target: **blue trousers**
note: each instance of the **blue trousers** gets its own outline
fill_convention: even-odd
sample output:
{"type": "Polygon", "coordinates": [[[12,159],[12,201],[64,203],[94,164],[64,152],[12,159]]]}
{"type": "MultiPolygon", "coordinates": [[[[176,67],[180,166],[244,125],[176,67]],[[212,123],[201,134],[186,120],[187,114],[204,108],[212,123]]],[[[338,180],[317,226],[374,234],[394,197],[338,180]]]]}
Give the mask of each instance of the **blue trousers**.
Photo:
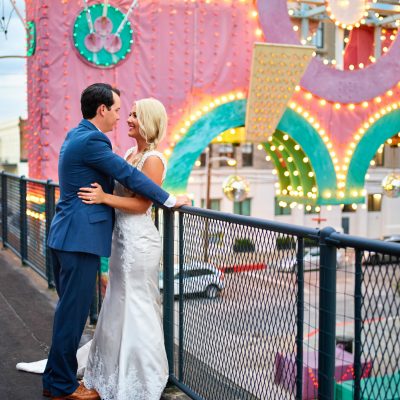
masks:
{"type": "Polygon", "coordinates": [[[54,317],[52,343],[46,367],[43,376],[43,388],[51,391],[52,396],[61,396],[73,393],[79,385],[76,377],[77,369],[77,363],[76,354],[89,312],[95,288],[96,278],[100,265],[100,257],[93,254],[56,250],[52,249],[52,254],[55,284],[59,298],[54,317]]]}

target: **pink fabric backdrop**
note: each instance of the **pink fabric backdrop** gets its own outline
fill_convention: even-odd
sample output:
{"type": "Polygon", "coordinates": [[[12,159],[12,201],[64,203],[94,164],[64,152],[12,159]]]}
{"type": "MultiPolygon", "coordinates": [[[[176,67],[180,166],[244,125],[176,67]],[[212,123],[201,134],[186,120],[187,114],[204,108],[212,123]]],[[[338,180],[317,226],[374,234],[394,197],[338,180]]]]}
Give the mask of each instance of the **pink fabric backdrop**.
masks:
{"type": "MultiPolygon", "coordinates": [[[[179,0],[166,0],[162,1],[142,0],[130,17],[134,32],[132,52],[123,63],[112,69],[102,69],[91,66],[83,61],[75,50],[72,41],[72,30],[75,18],[83,7],[83,0],[47,0],[39,1],[27,0],[27,19],[36,21],[38,41],[36,54],[28,61],[29,123],[31,135],[29,142],[30,175],[40,178],[50,178],[57,180],[57,161],[59,149],[66,132],[78,123],[81,117],[79,101],[81,91],[90,84],[98,81],[114,84],[122,90],[122,103],[121,120],[117,130],[109,135],[116,151],[121,154],[130,146],[125,122],[132,103],[135,99],[152,96],[161,100],[167,108],[170,120],[170,130],[183,117],[189,115],[192,109],[202,100],[234,90],[246,90],[248,84],[253,43],[256,39],[255,31],[258,27],[258,19],[250,16],[255,9],[253,3],[236,1],[210,3],[179,0]]],[[[131,0],[110,1],[124,13],[128,8],[131,0]]],[[[90,0],[89,4],[99,3],[90,0]]]]}
{"type": "MultiPolygon", "coordinates": [[[[74,48],[72,40],[72,29],[76,17],[83,8],[83,0],[26,0],[27,19],[35,21],[37,28],[37,49],[35,55],[28,60],[28,79],[29,141],[28,145],[30,176],[45,179],[57,180],[57,164],[59,149],[67,131],[78,123],[81,117],[79,101],[81,91],[90,84],[96,82],[107,82],[118,86],[122,91],[122,103],[121,120],[117,129],[109,134],[116,152],[122,155],[130,145],[127,135],[126,118],[134,99],[151,96],[158,98],[166,105],[170,119],[169,134],[163,146],[173,141],[173,129],[194,111],[205,101],[232,91],[247,92],[249,80],[253,43],[257,41],[264,41],[264,37],[255,35],[261,21],[268,40],[277,43],[298,43],[282,0],[259,0],[257,8],[254,1],[230,0],[219,1],[159,0],[140,0],[138,8],[131,14],[130,18],[134,31],[132,52],[123,63],[112,69],[102,69],[94,67],[83,61],[74,48]],[[261,12],[259,18],[253,15],[257,11],[261,12]]],[[[349,110],[345,104],[337,111],[332,100],[323,107],[319,105],[320,97],[314,95],[311,100],[303,91],[295,93],[292,100],[299,104],[315,118],[330,136],[336,153],[342,160],[357,129],[379,110],[400,100],[400,87],[396,85],[390,95],[386,94],[387,79],[380,81],[382,88],[379,92],[380,102],[372,101],[370,93],[372,89],[376,90],[376,85],[369,81],[359,90],[365,76],[378,70],[381,76],[395,77],[399,61],[394,57],[399,50],[400,38],[392,43],[392,50],[375,65],[352,73],[334,70],[314,60],[304,76],[310,81],[319,82],[326,99],[330,98],[328,87],[333,86],[332,91],[342,88],[344,93],[360,94],[365,89],[370,103],[368,109],[357,105],[356,110],[349,110]]],[[[111,4],[126,12],[132,0],[110,0],[111,4]]],[[[89,0],[89,5],[100,2],[89,0]]]]}

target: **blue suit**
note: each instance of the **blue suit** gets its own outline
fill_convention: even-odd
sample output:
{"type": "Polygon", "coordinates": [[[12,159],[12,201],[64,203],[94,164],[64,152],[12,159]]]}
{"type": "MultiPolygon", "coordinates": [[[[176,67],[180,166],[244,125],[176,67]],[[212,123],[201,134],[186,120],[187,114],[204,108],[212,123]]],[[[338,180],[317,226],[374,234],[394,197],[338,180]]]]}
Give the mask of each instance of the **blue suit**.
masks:
{"type": "Polygon", "coordinates": [[[60,150],[59,169],[60,198],[56,208],[56,213],[52,221],[49,234],[48,244],[52,251],[55,282],[59,298],[54,320],[52,345],[43,379],[44,388],[50,390],[53,396],[61,396],[74,392],[78,386],[76,375],[77,370],[76,353],[88,315],[94,289],[101,256],[109,257],[111,252],[111,243],[114,218],[114,209],[102,204],[94,205],[85,205],[77,195],[80,187],[88,187],[95,182],[99,183],[105,192],[112,193],[114,185],[114,179],[119,181],[122,185],[162,206],[170,195],[135,168],[128,164],[125,160],[113,153],[110,140],[90,122],[83,119],[78,126],[69,132],[60,150]]]}

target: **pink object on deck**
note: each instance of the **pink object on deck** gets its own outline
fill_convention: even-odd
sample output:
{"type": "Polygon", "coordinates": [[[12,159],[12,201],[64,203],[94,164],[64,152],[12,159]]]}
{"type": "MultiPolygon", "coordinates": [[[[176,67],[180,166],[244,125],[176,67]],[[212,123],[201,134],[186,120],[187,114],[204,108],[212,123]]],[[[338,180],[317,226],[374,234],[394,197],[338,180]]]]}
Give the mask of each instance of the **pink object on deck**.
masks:
{"type": "MultiPolygon", "coordinates": [[[[303,354],[303,371],[302,375],[303,385],[302,399],[307,400],[316,399],[318,394],[318,352],[309,352],[305,351],[303,354]]],[[[278,352],[275,359],[275,383],[281,385],[291,393],[295,393],[296,389],[296,360],[294,354],[285,355],[278,352]]],[[[354,355],[337,346],[336,350],[335,371],[335,376],[336,382],[340,382],[354,379],[354,355]]],[[[372,361],[362,361],[362,378],[369,377],[372,369],[372,361]]]]}

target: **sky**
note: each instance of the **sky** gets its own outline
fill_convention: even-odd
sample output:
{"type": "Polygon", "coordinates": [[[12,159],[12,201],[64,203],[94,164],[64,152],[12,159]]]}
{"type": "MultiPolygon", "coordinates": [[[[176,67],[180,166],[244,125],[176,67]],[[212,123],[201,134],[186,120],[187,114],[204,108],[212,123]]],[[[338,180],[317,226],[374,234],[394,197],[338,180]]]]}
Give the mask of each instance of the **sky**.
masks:
{"type": "MultiPolygon", "coordinates": [[[[26,53],[26,37],[24,28],[22,23],[15,12],[13,12],[9,23],[7,37],[0,28],[0,123],[21,117],[26,118],[27,114],[26,62],[25,59],[11,58],[1,58],[1,56],[10,55],[20,55],[24,56],[26,53]]],[[[3,15],[3,4],[4,6],[4,17],[7,22],[12,9],[11,2],[7,0],[0,0],[0,19],[3,15]]],[[[17,0],[17,6],[22,15],[25,16],[25,5],[23,0],[17,0]]]]}

